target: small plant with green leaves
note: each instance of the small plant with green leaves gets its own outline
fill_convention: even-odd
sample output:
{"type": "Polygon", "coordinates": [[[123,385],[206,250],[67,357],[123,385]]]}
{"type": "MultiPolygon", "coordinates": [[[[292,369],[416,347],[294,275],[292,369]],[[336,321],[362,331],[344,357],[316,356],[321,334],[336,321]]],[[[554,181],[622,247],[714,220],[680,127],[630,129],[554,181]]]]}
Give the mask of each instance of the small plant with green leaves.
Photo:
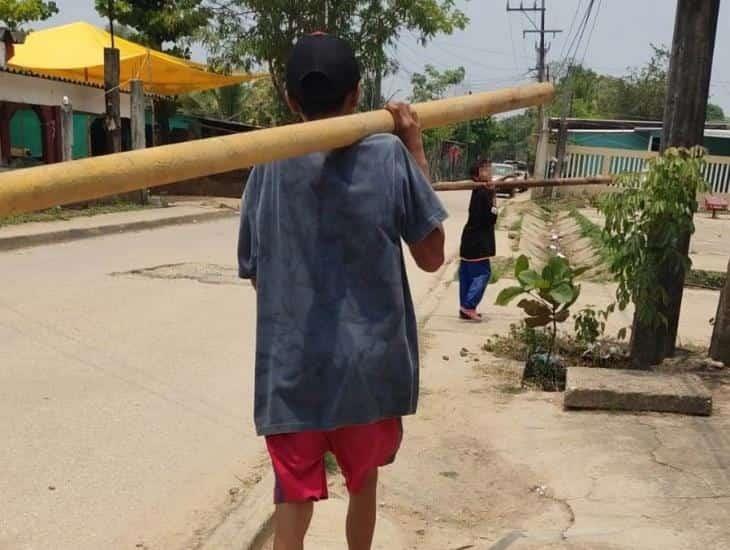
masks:
{"type": "Polygon", "coordinates": [[[598,339],[604,335],[608,318],[615,310],[615,304],[610,304],[605,310],[597,309],[590,305],[583,308],[574,315],[574,325],[577,341],[583,344],[591,345],[596,343],[598,339]]]}
{"type": "Polygon", "coordinates": [[[575,283],[575,278],[587,270],[587,268],[572,269],[568,262],[564,258],[557,256],[551,258],[541,272],[530,269],[528,257],[522,255],[516,262],[514,274],[519,286],[508,287],[501,291],[496,300],[497,305],[506,305],[519,296],[524,296],[517,305],[525,312],[526,316],[524,320],[526,327],[533,329],[544,326],[550,338],[545,353],[541,355],[536,353],[528,359],[524,378],[535,378],[546,389],[557,390],[563,383],[560,379],[564,377],[564,365],[554,358],[555,346],[559,323],[565,322],[570,316],[570,308],[576,301],[580,294],[580,286],[575,283]]]}

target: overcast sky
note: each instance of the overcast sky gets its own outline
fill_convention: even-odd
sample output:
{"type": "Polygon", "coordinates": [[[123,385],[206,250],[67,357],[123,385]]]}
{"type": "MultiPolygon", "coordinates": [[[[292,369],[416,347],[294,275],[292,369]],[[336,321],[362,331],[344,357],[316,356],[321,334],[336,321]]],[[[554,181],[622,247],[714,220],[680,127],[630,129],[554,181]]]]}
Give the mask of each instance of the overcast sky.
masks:
{"type": "MultiPolygon", "coordinates": [[[[471,22],[467,29],[451,35],[437,38],[425,48],[418,45],[414,37],[406,32],[393,52],[401,64],[401,72],[385,81],[383,93],[387,97],[405,97],[410,91],[410,73],[422,71],[427,62],[441,69],[464,66],[466,70],[465,90],[488,90],[530,80],[527,70],[535,65],[534,34],[523,40],[521,31],[532,26],[521,13],[505,13],[505,0],[459,0],[458,5],[469,15],[471,22]]],[[[579,49],[578,60],[583,59],[586,66],[604,74],[623,75],[627,67],[643,65],[651,56],[650,43],[671,45],[676,0],[597,0],[598,16],[594,27],[592,18],[579,49]]],[[[721,2],[711,88],[711,101],[719,104],[730,116],[730,1],[721,2]]],[[[563,59],[589,0],[547,0],[547,28],[565,30],[552,40],[548,61],[559,61],[563,59]],[[573,32],[568,33],[574,20],[573,32]]],[[[80,20],[85,20],[100,25],[104,24],[93,9],[93,0],[55,0],[60,10],[59,15],[37,26],[50,26],[80,20]]],[[[198,47],[194,54],[198,61],[205,61],[205,52],[198,47]]],[[[511,0],[513,6],[517,6],[520,0],[511,0]]],[[[525,5],[532,5],[531,0],[524,0],[525,5]]]]}

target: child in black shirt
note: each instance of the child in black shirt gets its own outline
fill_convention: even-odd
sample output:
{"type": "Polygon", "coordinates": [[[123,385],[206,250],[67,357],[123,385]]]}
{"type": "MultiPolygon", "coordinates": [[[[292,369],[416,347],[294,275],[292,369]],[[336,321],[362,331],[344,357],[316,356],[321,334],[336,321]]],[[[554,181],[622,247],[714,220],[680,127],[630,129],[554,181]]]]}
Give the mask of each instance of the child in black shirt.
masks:
{"type": "Polygon", "coordinates": [[[469,217],[461,236],[460,256],[461,260],[459,273],[460,287],[460,318],[471,321],[480,322],[483,318],[476,310],[482,299],[491,275],[491,267],[490,258],[496,254],[495,227],[497,216],[494,187],[487,183],[491,178],[489,164],[483,163],[472,168],[470,175],[474,181],[484,181],[485,185],[472,191],[469,207],[469,217]]]}

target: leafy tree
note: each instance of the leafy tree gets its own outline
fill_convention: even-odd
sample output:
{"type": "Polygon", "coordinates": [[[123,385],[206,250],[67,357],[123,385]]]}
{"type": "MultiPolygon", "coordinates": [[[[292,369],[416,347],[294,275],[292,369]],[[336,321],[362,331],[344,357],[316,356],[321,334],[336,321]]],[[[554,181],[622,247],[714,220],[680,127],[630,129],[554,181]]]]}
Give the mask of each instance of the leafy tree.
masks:
{"type": "Polygon", "coordinates": [[[492,158],[497,161],[509,159],[520,160],[530,163],[534,161],[535,135],[537,116],[535,109],[529,109],[522,113],[498,120],[496,124],[496,134],[490,150],[492,158]]]}
{"type": "Polygon", "coordinates": [[[268,66],[273,84],[281,101],[284,101],[284,72],[287,55],[294,41],[302,35],[310,32],[332,30],[352,43],[362,67],[365,80],[365,91],[372,96],[371,105],[380,104],[379,79],[395,67],[394,61],[388,57],[384,47],[395,45],[398,37],[403,31],[415,32],[423,44],[439,33],[449,33],[465,27],[468,20],[460,10],[456,9],[454,0],[330,0],[210,0],[209,6],[214,16],[212,25],[206,34],[206,42],[216,63],[224,67],[241,67],[248,69],[254,66],[268,66]],[[374,83],[371,87],[368,80],[374,83]]]}
{"type": "Polygon", "coordinates": [[[411,77],[412,90],[411,101],[416,102],[423,102],[443,98],[449,89],[457,85],[462,83],[465,77],[465,70],[462,66],[455,69],[448,69],[441,72],[436,69],[431,65],[427,63],[423,74],[419,73],[414,73],[411,77]]]}
{"type": "MultiPolygon", "coordinates": [[[[449,174],[441,166],[443,159],[443,142],[453,141],[466,146],[466,151],[462,150],[460,170],[464,175],[472,162],[478,157],[487,156],[490,147],[497,133],[497,123],[490,116],[480,119],[443,127],[431,129],[424,132],[424,144],[433,176],[439,178],[445,175],[456,176],[452,172],[453,166],[449,165],[449,174]]],[[[419,102],[441,99],[447,95],[450,89],[462,83],[465,77],[465,71],[463,67],[439,71],[431,65],[426,65],[423,73],[414,73],[411,78],[412,90],[410,101],[419,102]]]]}
{"type": "Polygon", "coordinates": [[[205,116],[226,120],[235,121],[262,127],[275,126],[281,118],[278,103],[270,79],[262,79],[254,82],[225,87],[218,89],[188,94],[180,99],[181,109],[187,114],[205,116]]]}
{"type": "MultiPolygon", "coordinates": [[[[190,57],[190,43],[208,24],[211,13],[209,9],[203,5],[203,0],[114,0],[113,7],[114,20],[133,30],[129,39],[160,51],[165,51],[177,56],[190,57]]],[[[107,0],[95,0],[96,11],[103,16],[109,17],[107,0]]]]}
{"type": "Polygon", "coordinates": [[[725,114],[723,110],[719,105],[708,103],[707,107],[706,116],[707,121],[725,121],[725,114]]]}
{"type": "MultiPolygon", "coordinates": [[[[211,14],[208,8],[203,5],[203,0],[113,0],[113,20],[121,24],[126,38],[159,51],[164,51],[177,56],[189,58],[191,42],[200,34],[207,25],[211,14]]],[[[178,106],[175,100],[164,98],[157,98],[154,102],[155,117],[158,124],[155,133],[155,143],[164,143],[168,141],[169,131],[169,120],[175,113],[178,106]]],[[[109,17],[107,0],[95,0],[96,9],[102,16],[109,17]]]]}
{"type": "MultiPolygon", "coordinates": [[[[693,215],[698,209],[697,195],[707,187],[702,173],[704,149],[697,147],[691,149],[669,148],[661,156],[650,160],[647,172],[625,173],[618,178],[615,192],[607,194],[601,202],[599,208],[606,218],[604,232],[605,242],[611,254],[610,268],[618,283],[616,294],[619,309],[624,310],[632,301],[637,307],[634,318],[634,335],[638,326],[649,328],[666,327],[667,319],[665,313],[669,298],[661,283],[661,277],[669,265],[676,272],[688,272],[691,262],[682,251],[682,236],[694,233],[693,215]]],[[[632,338],[631,355],[638,366],[643,366],[642,343],[632,338]]]]}
{"type": "Polygon", "coordinates": [[[21,26],[29,22],[45,20],[58,13],[58,9],[55,1],[41,0],[0,0],[0,21],[11,30],[20,30],[21,26]]]}
{"type": "MultiPolygon", "coordinates": [[[[670,54],[666,48],[651,45],[653,53],[648,63],[642,67],[629,69],[628,73],[622,77],[602,75],[580,65],[572,67],[557,83],[557,100],[550,108],[551,116],[560,116],[563,112],[572,117],[583,118],[602,118],[654,120],[662,121],[667,85],[667,76],[670,54]]],[[[724,120],[724,113],[720,107],[710,103],[707,112],[707,120],[724,120]]],[[[553,74],[557,73],[558,69],[553,69],[553,74]]]]}

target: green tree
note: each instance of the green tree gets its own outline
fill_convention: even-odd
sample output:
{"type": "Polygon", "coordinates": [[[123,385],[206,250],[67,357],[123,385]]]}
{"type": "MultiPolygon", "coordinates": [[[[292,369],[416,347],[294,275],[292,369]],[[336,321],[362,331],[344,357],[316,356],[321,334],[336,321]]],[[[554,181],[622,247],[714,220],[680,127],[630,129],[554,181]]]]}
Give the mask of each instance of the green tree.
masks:
{"type": "Polygon", "coordinates": [[[228,0],[224,2],[216,0],[209,5],[214,15],[212,25],[206,34],[206,43],[216,64],[225,67],[242,67],[246,69],[256,66],[266,66],[270,71],[274,87],[280,99],[284,103],[284,73],[286,58],[293,42],[302,35],[310,32],[332,30],[352,43],[363,69],[365,93],[371,97],[365,104],[372,106],[381,103],[379,80],[396,66],[385,50],[386,46],[394,46],[399,35],[405,31],[412,31],[424,43],[439,33],[449,33],[465,27],[468,20],[460,10],[456,9],[454,0],[325,0],[228,0]]]}
{"type": "MultiPolygon", "coordinates": [[[[693,217],[698,208],[697,195],[707,188],[702,173],[704,165],[704,149],[697,147],[691,149],[669,148],[660,156],[649,160],[647,171],[623,174],[618,178],[614,192],[606,194],[598,207],[606,219],[604,233],[605,242],[611,254],[610,268],[617,280],[616,296],[619,309],[624,310],[632,301],[636,307],[634,331],[639,327],[657,328],[667,324],[665,313],[669,298],[661,283],[661,277],[668,265],[677,272],[690,270],[691,262],[682,251],[682,236],[694,233],[693,217]]],[[[642,352],[642,342],[632,339],[632,358],[638,366],[647,367],[642,352]]]]}
{"type": "MultiPolygon", "coordinates": [[[[572,66],[565,75],[558,79],[556,95],[559,99],[550,106],[551,116],[559,116],[564,113],[570,117],[583,118],[607,118],[637,120],[662,120],[667,86],[667,74],[670,56],[669,51],[664,47],[652,46],[652,56],[648,63],[641,67],[629,69],[627,74],[622,77],[602,75],[580,65],[572,66]]],[[[720,107],[710,103],[707,112],[707,120],[724,120],[724,113],[720,107]]],[[[558,65],[553,65],[553,75],[560,71],[558,65]]]]}
{"type": "Polygon", "coordinates": [[[0,0],[0,21],[11,30],[21,30],[21,26],[29,22],[45,20],[58,13],[58,9],[55,1],[41,0],[0,0]]]}
{"type": "Polygon", "coordinates": [[[537,120],[537,115],[535,109],[529,109],[522,113],[498,120],[496,126],[496,134],[490,149],[492,159],[496,161],[511,159],[532,163],[534,158],[536,140],[535,135],[537,120]]]}
{"type": "MultiPolygon", "coordinates": [[[[165,51],[177,56],[190,57],[190,44],[208,24],[211,13],[201,0],[114,0],[113,4],[114,20],[124,25],[133,31],[129,37],[130,40],[143,44],[159,51],[165,51]]],[[[108,0],[95,0],[96,11],[103,16],[108,17],[108,0]]]]}
{"type": "Polygon", "coordinates": [[[275,126],[281,117],[279,106],[273,87],[269,79],[262,79],[254,82],[248,83],[188,94],[180,98],[180,104],[182,109],[186,114],[203,116],[239,122],[264,127],[275,126]]]}
{"type": "Polygon", "coordinates": [[[707,121],[725,121],[725,114],[722,108],[718,105],[712,103],[708,103],[707,107],[706,116],[707,121]]]}
{"type": "MultiPolygon", "coordinates": [[[[486,157],[497,134],[497,123],[491,116],[462,123],[424,131],[424,145],[432,172],[433,177],[465,175],[471,163],[479,157],[486,157]],[[457,169],[461,174],[452,173],[454,166],[441,166],[449,160],[443,158],[443,144],[450,141],[455,142],[463,149],[460,165],[457,169]]],[[[431,65],[426,65],[423,73],[414,73],[411,78],[412,89],[410,101],[419,102],[441,99],[445,97],[450,90],[462,83],[465,77],[464,67],[439,71],[431,65]]]]}
{"type": "Polygon", "coordinates": [[[465,69],[461,67],[439,71],[429,64],[424,67],[424,73],[414,73],[411,77],[412,92],[411,97],[411,101],[416,102],[423,102],[443,98],[449,89],[462,83],[465,77],[465,69]]]}
{"type": "MultiPolygon", "coordinates": [[[[113,0],[113,19],[122,25],[126,38],[159,51],[164,51],[173,55],[190,58],[190,45],[208,24],[211,13],[203,4],[203,0],[113,0]]],[[[158,125],[155,132],[155,143],[164,143],[168,141],[169,131],[169,119],[177,112],[178,104],[174,99],[160,98],[154,100],[155,119],[158,125]]],[[[95,0],[96,9],[102,16],[109,17],[108,8],[109,0],[95,0]]]]}

